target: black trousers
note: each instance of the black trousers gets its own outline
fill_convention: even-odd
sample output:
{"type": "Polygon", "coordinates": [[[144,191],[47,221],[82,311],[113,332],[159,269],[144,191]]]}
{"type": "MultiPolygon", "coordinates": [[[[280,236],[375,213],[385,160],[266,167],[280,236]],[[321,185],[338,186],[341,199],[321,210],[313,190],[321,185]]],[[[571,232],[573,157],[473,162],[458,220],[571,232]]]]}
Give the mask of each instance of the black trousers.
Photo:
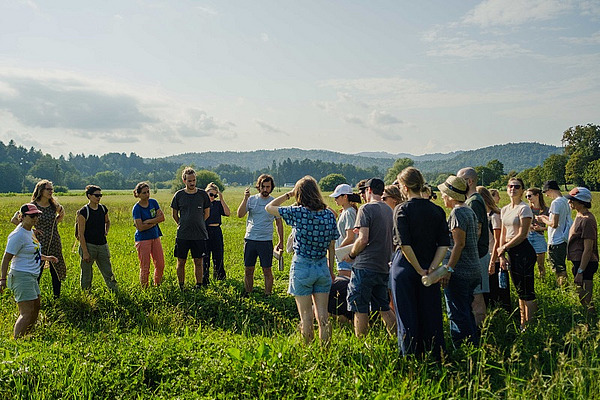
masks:
{"type": "Polygon", "coordinates": [[[207,251],[205,256],[203,259],[203,284],[209,284],[210,259],[212,254],[213,266],[213,278],[217,280],[222,280],[226,278],[226,273],[224,267],[224,243],[222,231],[220,226],[207,226],[208,235],[207,246],[207,251]]]}
{"type": "MultiPolygon", "coordinates": [[[[52,282],[53,294],[56,299],[60,296],[61,288],[61,282],[56,271],[55,271],[54,267],[51,262],[50,264],[50,268],[49,269],[51,274],[52,282]]],[[[38,279],[38,283],[40,282],[44,269],[42,265],[38,279]]]]}

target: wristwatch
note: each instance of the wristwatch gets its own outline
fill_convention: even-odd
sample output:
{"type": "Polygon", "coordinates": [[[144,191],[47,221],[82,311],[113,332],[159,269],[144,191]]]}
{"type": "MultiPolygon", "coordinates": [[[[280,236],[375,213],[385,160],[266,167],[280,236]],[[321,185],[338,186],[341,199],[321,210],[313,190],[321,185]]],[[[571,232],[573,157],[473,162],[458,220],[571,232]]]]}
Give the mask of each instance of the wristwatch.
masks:
{"type": "Polygon", "coordinates": [[[584,270],[580,268],[577,270],[577,274],[583,274],[584,272],[584,270]]]}

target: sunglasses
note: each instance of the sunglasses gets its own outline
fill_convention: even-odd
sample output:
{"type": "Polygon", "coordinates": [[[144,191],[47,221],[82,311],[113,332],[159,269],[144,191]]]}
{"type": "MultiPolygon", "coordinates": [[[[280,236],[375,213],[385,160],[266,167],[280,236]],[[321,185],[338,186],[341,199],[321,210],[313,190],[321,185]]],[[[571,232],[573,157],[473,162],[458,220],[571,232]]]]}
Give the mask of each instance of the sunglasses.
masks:
{"type": "Polygon", "coordinates": [[[219,197],[218,196],[218,194],[209,193],[209,196],[213,198],[219,197]]]}
{"type": "Polygon", "coordinates": [[[50,191],[54,191],[54,189],[52,188],[44,188],[44,190],[50,191]]]}
{"type": "Polygon", "coordinates": [[[104,197],[103,196],[103,194],[92,194],[92,196],[94,196],[98,198],[104,197]]]}
{"type": "Polygon", "coordinates": [[[510,184],[512,185],[508,185],[508,188],[516,189],[520,189],[521,187],[521,185],[519,184],[510,184]]]}
{"type": "Polygon", "coordinates": [[[524,197],[529,198],[531,198],[535,195],[529,194],[528,194],[524,197]]]}

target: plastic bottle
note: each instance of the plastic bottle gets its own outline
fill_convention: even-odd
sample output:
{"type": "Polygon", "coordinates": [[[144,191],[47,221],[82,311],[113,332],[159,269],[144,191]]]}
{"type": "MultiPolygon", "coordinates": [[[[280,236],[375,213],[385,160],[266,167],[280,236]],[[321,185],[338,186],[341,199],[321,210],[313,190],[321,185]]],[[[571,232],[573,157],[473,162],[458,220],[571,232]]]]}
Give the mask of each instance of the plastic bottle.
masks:
{"type": "Polygon", "coordinates": [[[450,273],[454,271],[446,265],[442,265],[441,267],[437,268],[428,274],[429,275],[422,276],[421,280],[423,285],[427,287],[431,286],[431,285],[436,283],[450,273]]]}
{"type": "Polygon", "coordinates": [[[500,269],[498,279],[499,288],[502,289],[507,289],[508,285],[508,273],[506,270],[500,269]]]}

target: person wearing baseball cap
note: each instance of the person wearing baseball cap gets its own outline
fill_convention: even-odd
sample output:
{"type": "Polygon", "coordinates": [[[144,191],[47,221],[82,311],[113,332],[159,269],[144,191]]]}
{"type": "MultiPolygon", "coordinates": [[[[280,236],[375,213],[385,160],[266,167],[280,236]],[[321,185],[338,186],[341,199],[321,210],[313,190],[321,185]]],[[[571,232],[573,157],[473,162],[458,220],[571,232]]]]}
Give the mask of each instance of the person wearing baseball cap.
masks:
{"type": "Polygon", "coordinates": [[[555,273],[558,285],[561,286],[566,283],[567,275],[566,268],[567,242],[570,228],[572,224],[571,211],[567,199],[563,197],[557,182],[553,180],[547,180],[542,187],[542,192],[552,200],[547,216],[543,215],[536,217],[548,226],[548,260],[552,269],[555,273]]]}
{"type": "Polygon", "coordinates": [[[39,314],[40,306],[40,289],[37,279],[40,273],[42,261],[58,262],[57,258],[53,256],[46,256],[41,254],[41,246],[32,229],[42,212],[33,203],[28,203],[21,206],[20,211],[23,220],[8,237],[6,248],[2,259],[0,279],[0,294],[7,287],[11,289],[18,306],[19,316],[15,324],[13,333],[15,339],[22,337],[35,325],[39,314]]]}
{"type": "Polygon", "coordinates": [[[593,282],[593,277],[598,268],[599,254],[598,256],[597,224],[594,215],[590,212],[592,197],[591,192],[586,188],[580,187],[576,187],[565,196],[568,200],[569,205],[572,209],[577,211],[576,217],[570,230],[568,242],[567,257],[573,264],[572,270],[575,282],[581,303],[588,311],[595,312],[592,302],[593,282]]]}

